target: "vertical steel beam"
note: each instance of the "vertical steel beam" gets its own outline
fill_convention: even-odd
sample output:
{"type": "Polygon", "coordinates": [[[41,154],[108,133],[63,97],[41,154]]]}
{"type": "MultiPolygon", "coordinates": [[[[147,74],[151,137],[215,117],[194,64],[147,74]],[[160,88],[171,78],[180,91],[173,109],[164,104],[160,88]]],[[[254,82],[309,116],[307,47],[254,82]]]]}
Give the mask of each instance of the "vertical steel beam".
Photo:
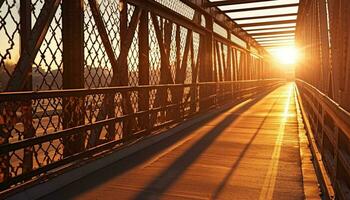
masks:
{"type": "Polygon", "coordinates": [[[236,81],[238,80],[238,60],[237,51],[239,50],[233,49],[232,51],[233,71],[233,80],[236,81]]]}
{"type": "Polygon", "coordinates": [[[320,35],[321,49],[321,63],[323,71],[322,81],[322,91],[332,98],[333,94],[331,93],[332,83],[329,79],[331,71],[329,52],[329,38],[328,29],[326,4],[325,0],[321,0],[317,2],[319,5],[319,25],[320,29],[319,33],[320,35]]]}
{"type": "Polygon", "coordinates": [[[343,38],[342,44],[344,48],[343,49],[343,54],[341,58],[339,59],[343,59],[344,75],[344,90],[343,92],[341,105],[350,112],[350,45],[350,13],[349,15],[350,10],[350,6],[348,1],[346,1],[342,0],[342,11],[341,9],[342,15],[342,20],[341,18],[342,26],[341,28],[342,32],[342,40],[343,38]]]}
{"type": "MultiPolygon", "coordinates": [[[[120,0],[119,4],[120,8],[120,21],[119,25],[120,29],[121,52],[123,52],[123,54],[119,55],[119,62],[116,70],[114,70],[115,74],[117,78],[118,86],[127,86],[129,81],[128,68],[128,62],[126,58],[127,58],[129,48],[126,45],[124,41],[126,40],[128,27],[128,6],[126,1],[124,0],[120,0]]],[[[122,104],[123,114],[128,114],[131,110],[129,106],[130,102],[129,94],[130,93],[126,92],[122,94],[122,104]]],[[[123,131],[122,136],[123,138],[128,137],[131,133],[131,120],[124,120],[123,123],[123,131]]]]}
{"type": "MultiPolygon", "coordinates": [[[[123,41],[126,40],[128,27],[128,8],[127,4],[125,0],[121,0],[120,3],[121,7],[120,16],[120,33],[121,47],[121,51],[125,52],[124,53],[123,56],[126,57],[127,57],[128,53],[127,53],[129,49],[123,41]]],[[[128,66],[127,59],[119,59],[119,63],[120,62],[118,67],[120,68],[119,74],[117,74],[118,78],[119,81],[120,79],[120,84],[118,85],[127,86],[128,84],[128,66]]]]}
{"type": "MultiPolygon", "coordinates": [[[[20,1],[20,28],[21,44],[20,51],[21,57],[24,57],[27,52],[29,48],[28,40],[30,41],[32,23],[31,22],[31,1],[20,1]]],[[[21,108],[23,112],[24,137],[24,139],[30,138],[34,137],[35,131],[32,124],[32,103],[30,100],[24,102],[21,108]]],[[[32,170],[33,162],[33,147],[29,147],[24,149],[23,166],[23,174],[32,170]]],[[[33,73],[29,72],[26,79],[25,77],[26,82],[24,86],[24,90],[28,91],[32,91],[32,74],[33,73]]]]}
{"type": "MultiPolygon", "coordinates": [[[[251,80],[251,74],[253,66],[252,65],[252,57],[249,51],[247,52],[246,53],[246,71],[245,69],[246,73],[246,80],[251,80]]],[[[248,44],[248,48],[250,51],[250,47],[248,44]]]]}
{"type": "Polygon", "coordinates": [[[83,23],[84,17],[83,4],[83,0],[63,0],[62,5],[62,22],[63,56],[63,89],[69,89],[84,88],[84,40],[83,23]]]}
{"type": "MultiPolygon", "coordinates": [[[[62,0],[62,23],[63,57],[63,89],[75,89],[84,87],[84,34],[83,30],[84,10],[83,6],[84,4],[83,0],[62,0]]],[[[84,124],[84,97],[63,98],[63,125],[64,129],[77,126],[84,124]]],[[[64,145],[63,156],[65,157],[81,151],[84,149],[84,132],[80,132],[72,136],[64,138],[64,145]]]]}
{"type": "MultiPolygon", "coordinates": [[[[232,53],[231,52],[232,50],[230,46],[228,46],[227,49],[226,67],[227,71],[226,69],[226,77],[227,81],[232,81],[232,61],[231,63],[232,59],[231,57],[232,53]]],[[[229,35],[230,37],[230,34],[229,35]]]]}
{"type": "MultiPolygon", "coordinates": [[[[21,57],[28,53],[29,49],[30,48],[29,44],[31,33],[31,25],[32,27],[31,18],[31,1],[20,1],[20,27],[19,32],[20,30],[21,44],[20,51],[21,57]]],[[[32,90],[32,81],[31,79],[32,73],[28,73],[27,76],[29,76],[25,79],[27,80],[25,86],[24,85],[24,90],[28,90],[28,91],[32,90]]]]}
{"type": "MultiPolygon", "coordinates": [[[[194,51],[193,37],[190,44],[191,60],[191,68],[192,74],[191,72],[192,77],[192,81],[191,79],[193,85],[195,85],[190,88],[191,97],[190,98],[191,101],[190,106],[191,114],[195,113],[195,112],[197,108],[196,98],[197,94],[197,74],[198,58],[196,62],[195,60],[194,51]]],[[[200,53],[200,51],[198,48],[198,53],[200,53]]]]}
{"type": "MultiPolygon", "coordinates": [[[[214,80],[213,71],[213,58],[214,54],[213,49],[213,33],[211,32],[205,35],[201,35],[201,41],[203,41],[203,50],[200,56],[201,56],[201,62],[199,68],[199,82],[210,82],[214,80]]],[[[206,86],[201,86],[199,92],[200,94],[200,98],[203,99],[213,94],[214,90],[212,86],[204,87],[206,86]]],[[[200,102],[200,110],[205,110],[211,106],[213,102],[210,98],[209,100],[203,101],[200,102]]],[[[209,30],[213,30],[213,21],[212,17],[207,16],[205,17],[206,23],[206,28],[209,30]]]]}
{"type": "MultiPolygon", "coordinates": [[[[148,12],[145,10],[143,10],[140,19],[138,36],[139,38],[139,85],[149,85],[150,72],[149,69],[150,66],[149,61],[149,16],[148,12]]],[[[140,110],[145,111],[149,110],[149,92],[151,91],[145,90],[140,92],[139,93],[139,102],[140,110]]],[[[142,128],[146,128],[146,129],[150,128],[149,125],[149,113],[148,113],[143,116],[141,120],[141,124],[142,128]]]]}

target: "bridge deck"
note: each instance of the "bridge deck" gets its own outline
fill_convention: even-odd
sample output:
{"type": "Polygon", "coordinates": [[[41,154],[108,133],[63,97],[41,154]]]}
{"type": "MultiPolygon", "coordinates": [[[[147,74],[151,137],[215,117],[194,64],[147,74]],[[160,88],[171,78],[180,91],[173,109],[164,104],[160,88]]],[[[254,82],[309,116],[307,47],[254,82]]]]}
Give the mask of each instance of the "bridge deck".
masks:
{"type": "Polygon", "coordinates": [[[249,100],[244,102],[212,119],[190,129],[183,133],[178,134],[164,140],[162,142],[86,177],[79,181],[71,184],[60,190],[45,197],[45,199],[65,199],[69,198],[84,199],[207,199],[215,198],[224,199],[304,199],[303,182],[299,145],[298,124],[293,85],[288,84],[278,88],[267,95],[257,100],[249,100]]]}

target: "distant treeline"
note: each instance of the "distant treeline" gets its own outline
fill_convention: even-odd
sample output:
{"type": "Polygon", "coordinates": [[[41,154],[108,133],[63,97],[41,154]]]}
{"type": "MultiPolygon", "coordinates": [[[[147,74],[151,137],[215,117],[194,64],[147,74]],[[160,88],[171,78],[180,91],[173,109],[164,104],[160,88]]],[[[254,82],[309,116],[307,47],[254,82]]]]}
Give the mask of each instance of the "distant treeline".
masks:
{"type": "MultiPolygon", "coordinates": [[[[62,76],[63,70],[54,69],[49,71],[42,68],[33,67],[32,72],[32,86],[33,90],[53,90],[62,89],[62,76]]],[[[86,67],[84,71],[85,83],[85,87],[90,88],[103,87],[107,87],[109,84],[113,75],[111,69],[86,67]]],[[[10,77],[4,68],[0,68],[0,91],[4,91],[10,78],[10,77]]],[[[138,71],[134,71],[129,73],[129,85],[133,86],[138,85],[138,71]]],[[[151,84],[156,84],[159,80],[159,70],[151,70],[150,74],[151,80],[151,84]]],[[[16,64],[10,64],[6,63],[6,68],[11,75],[14,70],[16,64]]]]}

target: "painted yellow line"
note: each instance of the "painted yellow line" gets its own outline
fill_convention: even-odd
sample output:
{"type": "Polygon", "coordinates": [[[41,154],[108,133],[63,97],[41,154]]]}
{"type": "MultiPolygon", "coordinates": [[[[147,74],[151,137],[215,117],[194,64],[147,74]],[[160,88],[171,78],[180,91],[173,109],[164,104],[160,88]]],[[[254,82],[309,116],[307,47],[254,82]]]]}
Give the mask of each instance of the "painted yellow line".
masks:
{"type": "Polygon", "coordinates": [[[284,111],[283,116],[279,129],[279,133],[275,143],[275,145],[268,171],[265,177],[263,187],[260,193],[259,200],[269,200],[273,198],[273,194],[276,182],[276,179],[278,171],[278,167],[281,150],[284,135],[285,131],[285,126],[289,116],[289,110],[291,98],[292,94],[294,85],[290,85],[289,88],[288,94],[288,98],[284,107],[284,111]]]}

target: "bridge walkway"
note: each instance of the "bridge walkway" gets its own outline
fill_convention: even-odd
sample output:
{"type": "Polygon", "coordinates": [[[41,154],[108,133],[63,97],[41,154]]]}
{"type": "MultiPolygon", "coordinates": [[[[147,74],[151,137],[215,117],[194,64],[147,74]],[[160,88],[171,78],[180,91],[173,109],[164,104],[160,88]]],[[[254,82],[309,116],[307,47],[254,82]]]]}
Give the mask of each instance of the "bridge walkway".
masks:
{"type": "Polygon", "coordinates": [[[192,127],[184,132],[171,136],[160,143],[147,148],[129,157],[96,172],[45,197],[44,199],[304,199],[303,175],[298,123],[301,123],[298,115],[293,83],[289,83],[276,89],[267,95],[255,100],[248,100],[207,121],[192,127]]]}

